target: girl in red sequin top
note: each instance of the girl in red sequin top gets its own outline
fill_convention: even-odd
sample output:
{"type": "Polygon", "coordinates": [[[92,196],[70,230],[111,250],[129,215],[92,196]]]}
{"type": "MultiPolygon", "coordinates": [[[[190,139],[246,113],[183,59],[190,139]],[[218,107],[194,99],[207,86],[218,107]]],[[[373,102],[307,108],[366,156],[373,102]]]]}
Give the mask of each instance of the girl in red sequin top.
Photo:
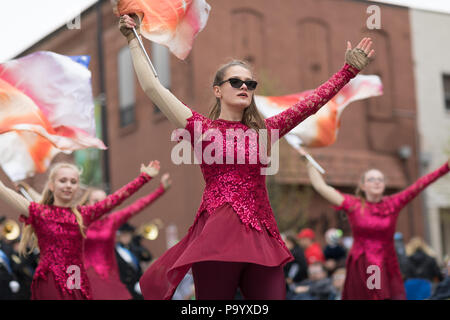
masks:
{"type": "MultiPolygon", "coordinates": [[[[167,251],[146,270],[139,283],[145,299],[170,299],[186,272],[192,267],[197,299],[233,299],[238,287],[245,299],[285,299],[285,285],[282,266],[293,258],[281,239],[268,198],[262,169],[267,169],[266,157],[260,155],[260,133],[268,129],[271,143],[276,142],[276,132],[280,138],[309,116],[315,113],[365,66],[374,52],[369,38],[364,38],[354,50],[348,42],[346,57],[347,63],[325,83],[318,88],[306,99],[299,102],[286,111],[265,120],[258,114],[253,95],[257,84],[250,69],[245,63],[236,61],[224,66],[217,72],[213,86],[216,104],[208,118],[187,107],[163,87],[152,71],[131,29],[139,23],[128,16],[122,16],[119,23],[120,30],[127,37],[136,73],[143,90],[177,128],[185,128],[174,135],[190,142],[196,154],[206,183],[201,205],[187,235],[178,243],[167,251]],[[246,135],[257,137],[257,143],[251,143],[246,135]],[[228,134],[238,134],[230,138],[228,134]]],[[[264,149],[276,153],[276,143],[264,149]]],[[[184,141],[176,147],[185,146],[184,141]]]]}
{"type": "Polygon", "coordinates": [[[371,169],[364,173],[359,184],[359,188],[362,192],[361,196],[354,196],[347,194],[342,194],[332,187],[326,184],[320,173],[312,165],[307,164],[308,172],[311,182],[316,191],[335,206],[337,210],[344,210],[348,217],[353,234],[353,244],[346,261],[346,267],[347,273],[342,296],[343,300],[354,300],[358,299],[369,300],[406,300],[406,295],[394,244],[394,235],[399,212],[425,188],[440,177],[449,172],[450,159],[449,162],[432,172],[422,177],[406,189],[390,196],[383,196],[385,185],[384,175],[379,170],[371,169]]]}
{"type": "MultiPolygon", "coordinates": [[[[93,300],[122,300],[133,299],[126,286],[121,282],[114,249],[117,231],[119,227],[146,208],[161,196],[170,187],[171,183],[169,174],[164,174],[161,179],[161,184],[156,190],[127,207],[104,216],[91,224],[87,231],[87,236],[84,243],[84,263],[91,286],[93,300]]],[[[89,194],[86,204],[91,205],[104,200],[107,196],[103,190],[97,189],[93,189],[89,194]]]]}
{"type": "Polygon", "coordinates": [[[57,163],[50,172],[49,178],[40,203],[31,202],[7,187],[0,182],[0,199],[6,202],[13,208],[22,213],[20,219],[25,224],[19,249],[20,253],[25,254],[28,249],[33,249],[37,244],[40,251],[40,260],[34,275],[32,285],[32,299],[58,300],[65,299],[91,299],[91,292],[83,262],[83,237],[85,237],[85,228],[102,215],[121,203],[135,192],[159,172],[159,163],[156,161],[141,167],[141,174],[134,180],[97,204],[90,206],[73,206],[74,197],[79,187],[80,172],[77,167],[68,163],[57,163]]]}

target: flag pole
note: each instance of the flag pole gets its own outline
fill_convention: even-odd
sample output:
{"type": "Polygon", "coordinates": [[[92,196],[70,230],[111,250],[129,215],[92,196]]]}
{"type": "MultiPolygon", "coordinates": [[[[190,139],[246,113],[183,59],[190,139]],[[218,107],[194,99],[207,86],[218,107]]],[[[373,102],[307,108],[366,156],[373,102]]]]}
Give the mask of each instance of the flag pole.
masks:
{"type": "Polygon", "coordinates": [[[299,146],[296,148],[298,152],[306,158],[321,174],[325,174],[325,170],[315,161],[313,157],[309,154],[300,146],[299,146]]]}
{"type": "Polygon", "coordinates": [[[315,161],[311,155],[307,154],[305,156],[308,161],[322,174],[325,174],[325,170],[315,161]]]}
{"type": "Polygon", "coordinates": [[[156,70],[153,65],[149,57],[141,40],[141,39],[138,34],[134,26],[132,29],[134,34],[138,41],[141,48],[145,54],[147,60],[150,66],[155,77],[158,77],[156,70]]]}
{"type": "Polygon", "coordinates": [[[22,194],[28,201],[32,202],[34,201],[27,191],[26,190],[26,189],[21,186],[19,186],[19,189],[22,194]]]}

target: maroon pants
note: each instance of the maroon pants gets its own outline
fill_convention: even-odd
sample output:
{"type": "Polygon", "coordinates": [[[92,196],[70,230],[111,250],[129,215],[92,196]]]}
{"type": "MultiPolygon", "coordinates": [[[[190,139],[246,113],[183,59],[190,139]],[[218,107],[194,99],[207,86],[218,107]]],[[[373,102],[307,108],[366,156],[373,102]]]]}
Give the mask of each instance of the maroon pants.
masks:
{"type": "Polygon", "coordinates": [[[284,300],[286,296],[284,275],[282,266],[274,267],[269,267],[257,264],[233,262],[209,261],[193,263],[192,269],[195,287],[196,299],[201,300],[230,300],[234,299],[238,286],[245,300],[284,300]]]}

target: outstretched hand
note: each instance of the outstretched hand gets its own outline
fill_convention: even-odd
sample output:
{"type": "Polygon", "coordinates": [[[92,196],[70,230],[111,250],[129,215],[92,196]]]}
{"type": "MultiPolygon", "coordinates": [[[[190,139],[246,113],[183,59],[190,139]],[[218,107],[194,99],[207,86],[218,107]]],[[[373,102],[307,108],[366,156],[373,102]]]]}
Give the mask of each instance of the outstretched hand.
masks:
{"type": "Polygon", "coordinates": [[[155,160],[156,161],[151,161],[148,166],[146,166],[143,164],[141,164],[141,168],[140,171],[141,173],[145,173],[151,177],[153,178],[154,177],[157,175],[158,175],[160,169],[160,165],[159,161],[155,160]]]}
{"type": "MultiPolygon", "coordinates": [[[[355,49],[358,50],[358,49],[364,52],[367,57],[370,58],[374,57],[375,53],[375,49],[371,49],[373,42],[371,39],[372,38],[363,38],[356,47],[355,49]]],[[[352,46],[350,41],[347,41],[347,51],[350,50],[352,50],[352,46]]]]}
{"type": "Polygon", "coordinates": [[[163,185],[164,189],[165,190],[169,189],[172,183],[172,181],[170,177],[170,175],[169,173],[165,173],[161,178],[161,184],[163,185]]]}
{"type": "Polygon", "coordinates": [[[347,48],[346,52],[345,57],[346,62],[359,70],[361,70],[365,68],[373,58],[375,55],[375,50],[371,48],[373,43],[371,39],[372,38],[364,37],[353,50],[352,45],[350,41],[347,41],[347,48]]]}

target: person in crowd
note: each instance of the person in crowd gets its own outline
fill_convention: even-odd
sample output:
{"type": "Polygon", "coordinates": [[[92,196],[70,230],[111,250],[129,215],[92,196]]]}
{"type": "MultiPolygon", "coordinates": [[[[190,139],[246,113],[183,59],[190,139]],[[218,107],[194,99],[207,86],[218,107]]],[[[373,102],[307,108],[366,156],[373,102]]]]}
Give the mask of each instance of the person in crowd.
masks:
{"type": "Polygon", "coordinates": [[[325,258],[321,247],[319,243],[315,242],[316,235],[313,230],[309,228],[305,228],[300,231],[297,236],[299,240],[300,245],[304,251],[304,254],[306,258],[308,265],[318,262],[323,263],[325,262],[325,258]]]}
{"type": "Polygon", "coordinates": [[[143,299],[139,284],[139,280],[142,275],[142,271],[139,258],[131,249],[135,230],[135,227],[128,223],[124,223],[118,230],[118,241],[116,244],[116,257],[119,269],[120,279],[125,285],[132,296],[133,300],[141,300],[143,299]]]}
{"type": "Polygon", "coordinates": [[[407,279],[406,278],[406,275],[408,263],[408,259],[406,253],[406,249],[405,247],[403,234],[400,232],[396,232],[394,235],[394,243],[395,249],[397,256],[398,261],[403,280],[407,279]]]}
{"type": "Polygon", "coordinates": [[[414,237],[407,243],[406,248],[407,262],[405,274],[405,279],[425,279],[430,281],[431,283],[436,284],[444,279],[443,277],[438,264],[436,260],[436,255],[434,251],[426,244],[422,238],[418,237],[414,237]]]}
{"type": "Polygon", "coordinates": [[[308,279],[296,284],[293,284],[291,290],[294,294],[287,297],[292,300],[326,300],[333,299],[336,295],[331,279],[327,276],[327,272],[324,267],[323,263],[318,262],[314,262],[308,266],[308,279]]]}
{"type": "Polygon", "coordinates": [[[330,296],[330,300],[342,300],[342,294],[344,287],[346,272],[345,268],[341,267],[343,268],[337,268],[333,273],[331,277],[332,283],[334,290],[333,294],[330,296]]]}
{"type": "Polygon", "coordinates": [[[447,255],[444,259],[444,265],[443,280],[439,283],[438,283],[431,296],[429,299],[432,300],[450,300],[450,255],[447,255]]]}
{"type": "Polygon", "coordinates": [[[284,266],[284,270],[286,282],[287,290],[287,295],[289,295],[290,285],[293,283],[298,283],[304,280],[308,277],[307,271],[308,269],[308,265],[303,250],[298,243],[296,238],[294,234],[289,233],[281,235],[287,247],[290,251],[294,258],[294,260],[289,262],[284,266]]]}
{"type": "Polygon", "coordinates": [[[327,230],[325,234],[326,245],[323,251],[325,259],[325,267],[327,271],[330,277],[334,272],[337,269],[345,266],[345,263],[347,252],[346,248],[341,244],[343,231],[332,227],[331,229],[327,230]]]}

